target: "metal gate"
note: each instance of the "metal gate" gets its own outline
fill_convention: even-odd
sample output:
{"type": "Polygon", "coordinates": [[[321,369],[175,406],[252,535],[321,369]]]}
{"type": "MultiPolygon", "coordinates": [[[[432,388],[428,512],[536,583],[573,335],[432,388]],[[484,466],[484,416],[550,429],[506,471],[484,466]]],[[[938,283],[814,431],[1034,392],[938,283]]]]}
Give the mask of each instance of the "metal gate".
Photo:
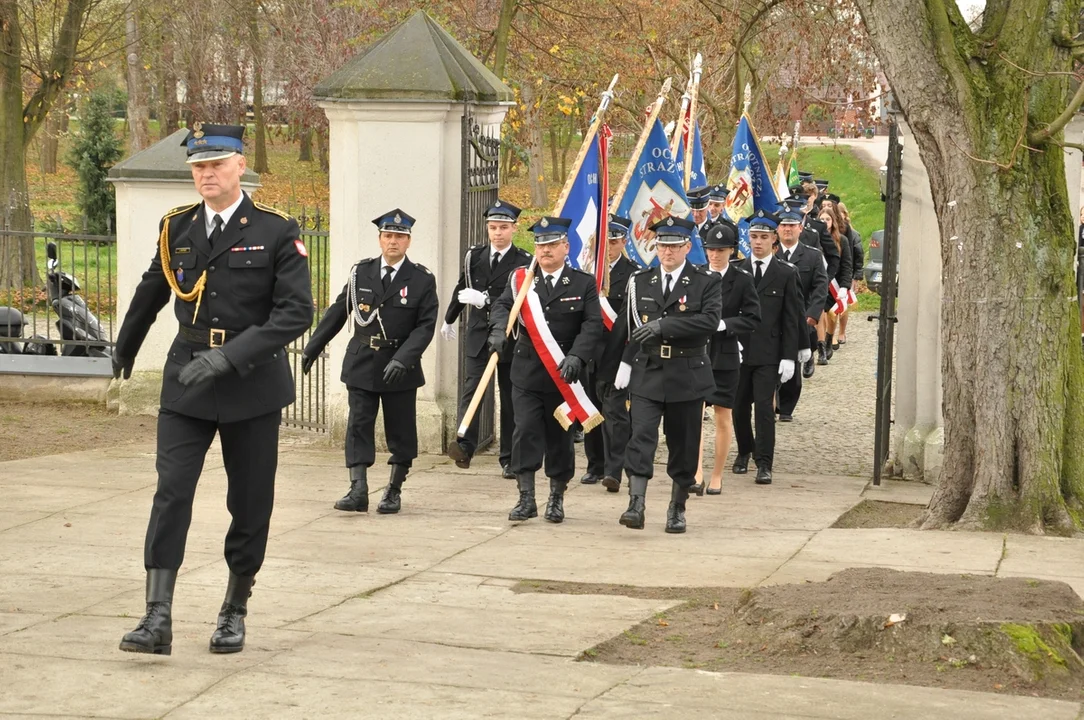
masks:
{"type": "MultiPolygon", "coordinates": [[[[488,243],[484,217],[486,210],[497,200],[499,179],[500,139],[482,130],[466,108],[462,119],[461,208],[461,231],[458,257],[465,258],[467,251],[470,247],[488,243]]],[[[495,405],[494,380],[489,386],[477,412],[478,424],[478,451],[485,449],[494,439],[494,427],[495,405]]],[[[466,357],[465,342],[467,312],[475,312],[469,305],[461,315],[459,326],[459,378],[464,378],[466,357]]]]}
{"type": "Polygon", "coordinates": [[[899,126],[893,121],[890,126],[887,171],[883,196],[885,203],[885,217],[883,243],[881,298],[880,311],[878,317],[878,345],[873,480],[874,485],[879,485],[888,458],[892,420],[892,390],[893,346],[896,317],[898,251],[899,243],[899,228],[902,192],[902,146],[899,139],[899,126]]]}
{"type": "Polygon", "coordinates": [[[308,252],[309,267],[315,310],[314,325],[286,349],[295,381],[296,397],[295,402],[283,411],[282,426],[300,428],[323,433],[329,431],[326,413],[326,395],[328,379],[326,373],[328,353],[323,351],[306,376],[301,369],[302,351],[331,301],[329,293],[329,233],[327,227],[327,218],[318,209],[310,213],[304,209],[296,217],[301,230],[301,238],[308,252]]]}

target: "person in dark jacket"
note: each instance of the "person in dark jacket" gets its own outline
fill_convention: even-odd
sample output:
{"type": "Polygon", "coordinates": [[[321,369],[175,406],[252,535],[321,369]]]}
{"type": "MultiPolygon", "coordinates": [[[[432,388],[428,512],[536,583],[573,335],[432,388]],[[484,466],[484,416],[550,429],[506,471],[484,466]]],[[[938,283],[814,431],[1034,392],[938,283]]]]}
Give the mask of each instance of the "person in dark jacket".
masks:
{"type": "MultiPolygon", "coordinates": [[[[486,212],[485,218],[489,244],[470,248],[464,260],[461,276],[453,291],[440,332],[445,340],[455,340],[457,336],[456,324],[462,313],[469,312],[464,333],[464,376],[461,380],[458,415],[461,420],[474,395],[489,359],[487,345],[489,318],[493,302],[502,294],[512,270],[531,264],[531,255],[511,242],[521,210],[507,201],[498,199],[486,212]]],[[[511,446],[514,429],[514,414],[511,393],[510,371],[512,360],[511,351],[506,351],[499,359],[496,372],[497,386],[500,398],[499,458],[504,479],[515,479],[511,467],[511,446]]],[[[469,468],[477,445],[480,414],[476,413],[462,438],[452,441],[448,447],[448,453],[459,468],[469,468]]]]}
{"type": "Polygon", "coordinates": [[[731,262],[738,246],[738,232],[736,227],[727,220],[721,220],[708,231],[704,244],[709,264],[704,269],[720,277],[722,300],[721,319],[711,340],[709,352],[712,364],[715,388],[706,400],[713,408],[715,424],[715,459],[706,494],[717,495],[721,493],[722,477],[733,436],[732,410],[735,403],[742,358],[741,349],[738,338],[752,331],[760,321],[760,304],[751,274],[731,262]]]}
{"type": "Polygon", "coordinates": [[[242,152],[244,127],[194,123],[184,142],[200,202],[167,212],[159,226],[158,250],[138,285],[118,335],[113,360],[114,376],[128,379],[139,351],[160,310],[174,297],[174,314],[180,327],[164,364],[157,430],[156,468],[158,479],[145,540],[146,613],[136,628],[122,637],[121,651],[170,655],[172,642],[172,600],[178,570],[182,564],[195,491],[210,444],[219,436],[227,479],[226,504],[232,518],[224,549],[230,578],[209,648],[212,653],[237,653],[244,648],[247,601],[264,558],[273,506],[281,410],[295,400],[295,387],[284,347],[310,328],[314,312],[307,254],[297,222],[278,210],[252,201],[239,185],[246,166],[242,152]]]}
{"type": "Polygon", "coordinates": [[[416,393],[425,383],[420,357],[434,337],[438,310],[435,279],[428,269],[407,259],[414,219],[397,208],[373,220],[379,231],[380,256],[357,262],[339,296],[324,315],[303,352],[303,371],[307,372],[328,343],[348,321],[354,334],[347,346],[340,379],[348,388],[349,413],[345,453],[351,483],[348,493],[335,504],[335,509],[350,512],[368,512],[367,470],[375,461],[375,423],[378,410],[382,405],[386,440],[389,451],[390,479],[376,512],[393,515],[401,510],[401,489],[418,451],[416,416],[416,393]]]}
{"type": "MultiPolygon", "coordinates": [[[[844,229],[833,201],[826,199],[822,205],[818,218],[827,225],[834,242],[840,250],[840,267],[835,279],[835,288],[840,296],[846,296],[850,289],[853,277],[853,253],[850,240],[844,233],[844,229]]],[[[824,338],[823,363],[818,357],[818,364],[827,364],[839,346],[834,339],[838,317],[842,312],[826,312],[824,319],[824,338]]],[[[826,310],[830,310],[838,305],[830,290],[826,303],[826,310]]],[[[833,278],[829,277],[830,286],[833,278]]]]}
{"type": "MultiPolygon", "coordinates": [[[[864,251],[862,237],[852,225],[848,211],[844,203],[840,202],[837,206],[838,213],[846,229],[845,233],[850,241],[853,257],[851,290],[857,292],[856,287],[857,283],[862,277],[864,265],[864,251]]],[[[849,310],[840,318],[838,340],[839,345],[846,345],[848,320],[850,315],[849,310]]]]}

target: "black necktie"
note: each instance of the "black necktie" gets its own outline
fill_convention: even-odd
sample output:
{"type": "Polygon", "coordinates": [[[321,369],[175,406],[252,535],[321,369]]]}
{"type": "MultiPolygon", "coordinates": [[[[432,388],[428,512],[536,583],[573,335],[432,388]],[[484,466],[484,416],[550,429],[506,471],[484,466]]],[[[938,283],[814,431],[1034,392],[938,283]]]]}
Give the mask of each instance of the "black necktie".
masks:
{"type": "Polygon", "coordinates": [[[545,284],[548,292],[552,292],[554,288],[553,279],[553,275],[545,275],[545,284]]]}
{"type": "Polygon", "coordinates": [[[763,261],[758,260],[754,262],[756,266],[754,276],[755,282],[759,284],[763,276],[762,267],[763,261]]]}
{"type": "Polygon", "coordinates": [[[385,266],[384,271],[385,273],[382,279],[382,285],[384,290],[386,291],[390,285],[391,281],[391,277],[394,270],[393,266],[385,266]]]}
{"type": "Polygon", "coordinates": [[[500,260],[500,253],[493,253],[492,257],[491,268],[491,272],[495,271],[500,260]]]}
{"type": "Polygon", "coordinates": [[[221,215],[217,214],[213,217],[214,228],[209,239],[212,249],[214,248],[217,241],[220,237],[222,233],[223,221],[221,215]]]}
{"type": "Polygon", "coordinates": [[[671,292],[672,286],[672,276],[668,273],[666,277],[663,295],[664,301],[668,299],[671,292]]]}
{"type": "Polygon", "coordinates": [[[784,254],[787,262],[791,262],[791,250],[787,250],[784,254]]]}

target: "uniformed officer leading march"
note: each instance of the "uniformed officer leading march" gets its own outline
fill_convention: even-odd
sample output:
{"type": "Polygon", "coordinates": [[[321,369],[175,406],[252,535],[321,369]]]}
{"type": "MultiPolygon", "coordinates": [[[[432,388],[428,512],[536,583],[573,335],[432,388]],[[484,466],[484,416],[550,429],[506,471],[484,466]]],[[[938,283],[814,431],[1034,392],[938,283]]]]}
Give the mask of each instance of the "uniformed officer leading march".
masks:
{"type": "Polygon", "coordinates": [[[631,398],[631,438],[625,454],[625,468],[629,478],[629,505],[619,522],[629,528],[643,529],[646,487],[653,474],[654,455],[658,444],[659,421],[663,420],[668,452],[667,471],[673,482],[665,530],[669,533],[685,533],[685,503],[692,489],[703,495],[703,484],[697,486],[696,479],[704,403],[715,386],[707,347],[721,320],[722,299],[720,278],[685,261],[695,227],[691,221],[669,217],[650,228],[657,234],[658,267],[637,272],[630,282],[624,327],[631,337],[614,384],[619,389],[628,387],[631,398]]]}
{"type": "Polygon", "coordinates": [[[228,482],[226,504],[233,518],[223,548],[229,572],[226,594],[210,644],[211,653],[228,653],[243,650],[248,597],[264,558],[273,503],[281,409],[295,401],[294,385],[284,347],[302,334],[312,323],[313,307],[307,255],[296,221],[274,209],[254,202],[239,187],[246,166],[242,151],[243,126],[195,124],[184,141],[195,186],[204,201],[172,210],[161,219],[158,250],[138,286],[119,333],[113,361],[114,376],[128,378],[140,348],[160,309],[175,295],[174,312],[180,325],[164,366],[157,430],[157,485],[145,542],[146,614],[135,629],[122,638],[121,650],[170,655],[172,639],[171,609],[177,572],[182,563],[195,490],[208,448],[218,433],[228,482]]]}
{"type": "MultiPolygon", "coordinates": [[[[489,334],[489,317],[492,305],[505,289],[510,271],[530,264],[531,254],[511,243],[520,208],[499,198],[486,212],[486,228],[490,244],[470,248],[464,260],[464,268],[449,303],[440,333],[445,340],[454,340],[456,336],[455,324],[463,311],[469,312],[465,334],[464,376],[460,392],[458,417],[462,419],[479,383],[488,361],[487,339],[489,334]]],[[[511,469],[511,451],[514,421],[510,373],[512,354],[507,349],[501,356],[497,368],[497,385],[500,396],[499,460],[504,478],[511,479],[515,477],[511,469]]],[[[469,468],[477,446],[480,414],[475,414],[463,437],[449,444],[448,453],[458,467],[469,468]]]]}
{"type": "Polygon", "coordinates": [[[336,510],[368,512],[367,470],[375,461],[375,423],[378,407],[383,407],[386,442],[390,451],[391,477],[376,511],[382,514],[397,514],[401,507],[401,489],[418,450],[416,418],[416,392],[425,383],[420,357],[433,339],[438,311],[435,279],[427,268],[406,258],[415,219],[397,208],[373,220],[379,231],[380,256],[360,261],[353,268],[344,289],[325,313],[304,350],[303,368],[306,373],[324,348],[349,320],[354,334],[347,346],[340,379],[348,388],[349,413],[345,453],[351,484],[348,493],[335,504],[336,510]]]}

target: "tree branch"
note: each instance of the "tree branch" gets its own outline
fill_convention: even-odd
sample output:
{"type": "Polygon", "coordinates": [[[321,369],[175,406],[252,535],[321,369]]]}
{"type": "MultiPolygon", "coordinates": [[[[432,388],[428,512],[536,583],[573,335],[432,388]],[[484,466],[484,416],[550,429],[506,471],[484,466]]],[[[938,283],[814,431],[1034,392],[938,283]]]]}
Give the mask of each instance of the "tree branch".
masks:
{"type": "Polygon", "coordinates": [[[1028,139],[1030,144],[1038,146],[1044,144],[1055,134],[1059,132],[1067,125],[1084,101],[1084,83],[1081,83],[1065,110],[1053,121],[1044,128],[1030,135],[1028,139]]]}

